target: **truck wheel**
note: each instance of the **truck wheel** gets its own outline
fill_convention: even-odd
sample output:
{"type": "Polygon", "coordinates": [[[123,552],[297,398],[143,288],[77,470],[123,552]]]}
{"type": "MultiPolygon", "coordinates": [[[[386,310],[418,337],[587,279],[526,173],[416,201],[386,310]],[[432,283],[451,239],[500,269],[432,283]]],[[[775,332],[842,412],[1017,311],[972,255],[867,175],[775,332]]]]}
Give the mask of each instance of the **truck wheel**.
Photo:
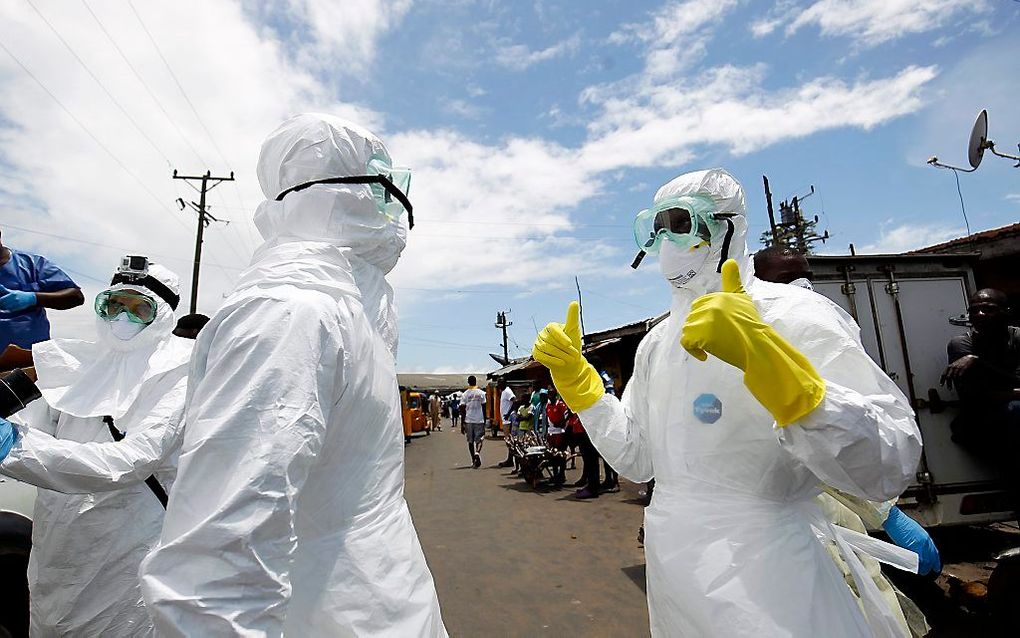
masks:
{"type": "Polygon", "coordinates": [[[996,626],[1007,635],[1017,635],[1020,630],[1020,610],[1017,606],[1017,602],[1020,598],[1020,557],[1013,557],[999,561],[988,581],[988,595],[990,611],[996,626]]]}

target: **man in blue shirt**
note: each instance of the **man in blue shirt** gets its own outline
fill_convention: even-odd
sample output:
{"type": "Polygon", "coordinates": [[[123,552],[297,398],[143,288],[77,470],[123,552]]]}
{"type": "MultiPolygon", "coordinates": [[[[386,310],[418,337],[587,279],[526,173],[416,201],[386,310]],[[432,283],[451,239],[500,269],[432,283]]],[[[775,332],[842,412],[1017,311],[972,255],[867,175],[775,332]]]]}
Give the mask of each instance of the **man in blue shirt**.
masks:
{"type": "Polygon", "coordinates": [[[83,305],[84,298],[80,288],[61,270],[42,256],[12,249],[0,243],[0,353],[11,344],[30,350],[32,344],[50,339],[50,327],[44,308],[64,310],[83,305]]]}

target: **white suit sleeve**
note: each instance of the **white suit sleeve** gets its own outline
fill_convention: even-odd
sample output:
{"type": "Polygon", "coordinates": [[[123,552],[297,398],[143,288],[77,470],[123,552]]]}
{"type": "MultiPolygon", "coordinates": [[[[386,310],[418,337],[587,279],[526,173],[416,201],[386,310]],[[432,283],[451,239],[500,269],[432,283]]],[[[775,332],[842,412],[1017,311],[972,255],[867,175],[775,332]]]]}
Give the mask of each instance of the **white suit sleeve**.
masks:
{"type": "Polygon", "coordinates": [[[654,476],[647,432],[649,420],[647,391],[648,363],[648,345],[650,341],[647,337],[639,346],[635,359],[635,369],[621,400],[607,393],[592,406],[578,415],[593,444],[605,460],[620,474],[631,481],[640,483],[650,481],[654,476]]]}
{"type": "Polygon", "coordinates": [[[0,464],[1,473],[42,488],[68,493],[88,493],[113,490],[143,481],[154,472],[178,445],[185,400],[186,377],[182,377],[172,388],[157,401],[153,409],[126,433],[125,438],[118,442],[79,442],[56,438],[49,433],[53,431],[51,422],[59,413],[50,409],[41,428],[27,419],[19,428],[19,436],[9,455],[0,464]]]}
{"type": "Polygon", "coordinates": [[[142,591],[160,635],[189,637],[200,626],[204,635],[281,636],[291,589],[289,573],[296,546],[295,515],[300,494],[321,449],[330,412],[342,390],[339,362],[344,358],[339,327],[323,322],[328,309],[272,299],[259,299],[235,309],[211,333],[207,357],[197,351],[192,373],[196,378],[186,415],[187,427],[160,543],[141,565],[142,591]]]}
{"type": "Polygon", "coordinates": [[[913,481],[921,451],[921,437],[909,402],[896,385],[865,352],[860,344],[826,306],[819,304],[808,312],[802,310],[786,315],[800,317],[800,321],[778,322],[775,327],[807,356],[825,381],[826,393],[822,403],[809,414],[784,428],[777,428],[779,441],[787,451],[802,462],[824,483],[855,496],[874,501],[894,499],[913,481]]]}

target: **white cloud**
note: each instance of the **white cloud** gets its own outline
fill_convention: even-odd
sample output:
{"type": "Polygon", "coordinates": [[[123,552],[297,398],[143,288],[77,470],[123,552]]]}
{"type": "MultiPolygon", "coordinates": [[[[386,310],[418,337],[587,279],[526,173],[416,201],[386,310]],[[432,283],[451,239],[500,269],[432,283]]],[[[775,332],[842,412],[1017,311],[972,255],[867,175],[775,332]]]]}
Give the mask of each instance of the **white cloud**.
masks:
{"type": "Polygon", "coordinates": [[[576,230],[568,215],[578,203],[599,193],[601,185],[596,176],[577,161],[577,151],[536,138],[510,138],[494,145],[478,143],[457,132],[420,130],[390,135],[387,142],[395,157],[415,168],[415,183],[428,186],[411,192],[415,202],[416,224],[407,248],[393,276],[396,285],[412,286],[412,282],[444,281],[444,287],[469,287],[487,283],[514,286],[571,277],[575,274],[602,272],[605,263],[591,258],[592,250],[609,259],[617,252],[597,241],[564,236],[564,231],[576,230]]]}
{"type": "Polygon", "coordinates": [[[495,52],[495,61],[500,65],[514,71],[523,71],[536,64],[567,55],[572,55],[577,52],[581,42],[580,34],[575,34],[569,38],[543,49],[533,51],[528,46],[521,44],[505,44],[498,46],[495,52]]]}
{"type": "MultiPolygon", "coordinates": [[[[0,133],[0,159],[5,177],[0,199],[4,224],[69,237],[65,239],[10,229],[4,235],[22,247],[53,255],[100,281],[108,277],[119,255],[128,251],[144,253],[162,261],[182,275],[185,298],[190,292],[190,263],[195,223],[193,212],[181,212],[172,204],[177,197],[198,198],[183,182],[170,179],[173,168],[184,174],[236,172],[237,182],[220,186],[210,194],[211,213],[233,223],[209,227],[206,236],[200,308],[214,310],[259,239],[250,220],[254,205],[263,198],[253,171],[262,139],[287,116],[304,110],[325,110],[379,126],[381,117],[365,107],[339,102],[309,72],[290,63],[281,42],[254,28],[234,2],[135,3],[139,14],[200,116],[195,117],[132,10],[121,2],[92,2],[88,4],[170,117],[164,115],[83,5],[37,2],[36,6],[140,127],[144,135],[133,126],[30,7],[20,3],[0,4],[0,40],[89,131],[82,130],[7,53],[0,51],[0,111],[5,121],[0,133]],[[14,184],[32,195],[26,198],[7,187],[14,184]],[[94,135],[122,165],[118,165],[90,135],[94,135]]],[[[87,280],[86,291],[101,284],[87,280]]]]}
{"type": "Polygon", "coordinates": [[[750,30],[754,36],[760,38],[770,35],[778,28],[791,20],[797,15],[799,8],[795,0],[780,0],[765,14],[765,16],[751,23],[750,30]]]}
{"type": "Polygon", "coordinates": [[[722,144],[735,154],[746,154],[783,140],[802,138],[821,131],[844,127],[869,128],[922,108],[921,90],[938,74],[935,67],[908,67],[894,76],[873,80],[863,79],[851,84],[833,77],[816,78],[796,87],[770,92],[764,89],[765,66],[746,68],[727,66],[700,70],[698,79],[689,78],[678,89],[678,82],[598,87],[585,93],[586,100],[601,107],[602,113],[589,126],[593,136],[584,149],[584,160],[603,170],[623,166],[650,166],[666,161],[677,163],[691,157],[703,145],[722,144]]]}
{"type": "Polygon", "coordinates": [[[480,117],[482,113],[482,109],[476,105],[462,99],[444,99],[440,102],[443,110],[448,113],[457,116],[469,119],[476,119],[480,117]]]}
{"type": "Polygon", "coordinates": [[[645,75],[654,78],[661,78],[685,69],[704,56],[707,44],[712,36],[713,28],[738,4],[738,0],[680,0],[671,2],[652,13],[648,22],[626,24],[609,36],[608,41],[612,44],[621,44],[629,42],[645,43],[645,75]]]}
{"type": "Polygon", "coordinates": [[[311,37],[307,41],[299,34],[296,38],[302,63],[310,66],[329,67],[348,74],[363,72],[376,56],[379,38],[399,25],[412,6],[412,0],[286,0],[292,20],[305,26],[311,37]]]}
{"type": "Polygon", "coordinates": [[[955,227],[941,222],[930,224],[907,223],[893,226],[888,222],[881,227],[879,237],[873,242],[859,248],[858,254],[893,254],[905,252],[937,244],[967,235],[965,228],[955,227]]]}
{"type": "Polygon", "coordinates": [[[924,33],[957,23],[968,15],[984,13],[990,8],[986,0],[929,0],[922,2],[915,0],[818,0],[795,16],[787,14],[792,19],[786,29],[788,35],[808,25],[817,25],[823,35],[851,37],[858,45],[871,47],[912,34],[924,33]]]}
{"type": "MultiPolygon", "coordinates": [[[[405,310],[433,293],[408,288],[468,289],[487,285],[532,291],[580,276],[618,277],[630,257],[598,240],[605,232],[585,230],[577,209],[596,200],[627,168],[681,164],[715,144],[738,154],[836,127],[870,128],[921,108],[920,94],[937,71],[931,67],[908,67],[891,76],[847,81],[832,77],[815,78],[780,90],[766,89],[767,67],[706,66],[691,78],[685,50],[705,50],[722,18],[736,2],[676,2],[620,34],[642,48],[646,70],[618,82],[588,88],[581,99],[588,124],[584,140],[569,146],[537,137],[512,136],[485,143],[453,130],[393,130],[378,111],[338,98],[337,78],[317,76],[321,64],[289,53],[293,41],[276,26],[272,30],[228,0],[167,4],[135,4],[216,141],[210,142],[132,14],[121,2],[92,0],[90,4],[202,158],[195,157],[80,5],[39,4],[41,9],[171,161],[167,162],[129,125],[36,16],[23,4],[0,3],[0,38],[154,194],[156,202],[0,50],[0,112],[5,120],[0,132],[0,199],[6,224],[64,235],[70,240],[12,230],[4,234],[15,245],[53,255],[98,279],[106,277],[120,253],[138,251],[163,260],[183,276],[187,298],[195,218],[169,207],[176,196],[195,197],[186,186],[169,178],[172,167],[188,173],[236,171],[238,181],[213,190],[212,211],[234,221],[229,227],[213,226],[207,232],[200,309],[211,315],[258,241],[249,216],[262,197],[253,171],[262,139],[286,116],[309,109],[351,117],[380,133],[399,163],[413,167],[416,226],[393,278],[405,310]]],[[[370,65],[380,38],[406,15],[408,3],[395,2],[396,11],[363,24],[361,34],[346,44],[326,33],[330,8],[311,0],[296,30],[320,33],[311,46],[326,47],[332,55],[352,54],[360,64],[370,65]]],[[[522,52],[529,64],[569,53],[579,45],[560,43],[543,50],[522,52]]],[[[55,313],[55,334],[68,334],[61,322],[88,324],[87,308],[78,313],[55,313]]],[[[446,106],[469,114],[472,104],[451,100],[446,106]]],[[[89,280],[85,292],[95,294],[102,282],[89,280]]],[[[355,27],[335,24],[338,33],[355,27]]]]}
{"type": "Polygon", "coordinates": [[[1005,200],[1016,203],[1020,203],[1020,193],[1013,193],[1005,195],[1005,200]]]}

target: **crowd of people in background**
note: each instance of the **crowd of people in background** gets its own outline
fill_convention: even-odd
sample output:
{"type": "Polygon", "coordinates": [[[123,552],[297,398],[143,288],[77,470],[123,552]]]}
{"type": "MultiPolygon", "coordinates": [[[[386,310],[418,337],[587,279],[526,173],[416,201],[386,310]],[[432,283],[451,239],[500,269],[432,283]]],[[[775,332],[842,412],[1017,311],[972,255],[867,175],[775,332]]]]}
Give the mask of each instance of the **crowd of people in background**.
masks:
{"type": "MultiPolygon", "coordinates": [[[[567,484],[566,471],[578,469],[578,457],[581,463],[581,476],[570,486],[576,489],[574,496],[579,499],[593,499],[604,493],[619,491],[619,475],[600,455],[586,433],[579,417],[568,408],[551,383],[528,381],[508,383],[505,379],[498,380],[492,415],[486,411],[486,392],[478,386],[478,378],[472,375],[468,377],[466,389],[447,393],[435,392],[426,395],[423,407],[430,431],[441,432],[443,419],[451,419],[452,430],[464,436],[468,447],[468,459],[473,468],[482,466],[482,449],[488,426],[491,438],[519,442],[526,448],[534,449],[540,447],[562,453],[550,459],[552,475],[548,484],[558,488],[567,484]]],[[[522,473],[521,463],[514,454],[512,445],[508,445],[507,457],[496,465],[500,468],[512,468],[510,474],[516,476],[522,473]]],[[[598,362],[597,366],[606,392],[616,395],[615,380],[598,362]]]]}

